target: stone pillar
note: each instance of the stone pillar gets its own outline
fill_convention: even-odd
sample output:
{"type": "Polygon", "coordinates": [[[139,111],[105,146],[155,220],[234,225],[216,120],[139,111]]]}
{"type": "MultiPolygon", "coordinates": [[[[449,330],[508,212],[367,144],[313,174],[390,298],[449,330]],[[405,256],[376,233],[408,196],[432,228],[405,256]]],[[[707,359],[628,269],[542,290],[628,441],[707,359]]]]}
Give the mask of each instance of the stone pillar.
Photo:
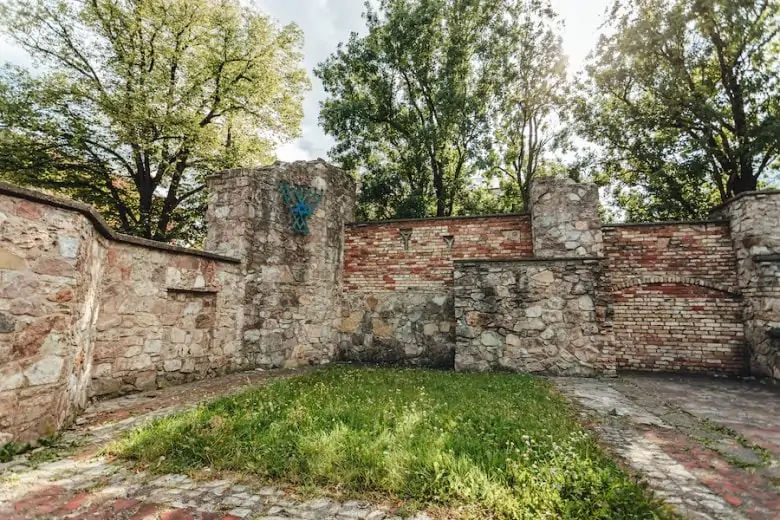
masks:
{"type": "Polygon", "coordinates": [[[208,207],[206,215],[207,236],[204,246],[205,250],[211,252],[244,260],[248,257],[254,218],[255,214],[254,199],[257,193],[254,181],[255,175],[255,169],[234,169],[217,173],[208,177],[208,207]]]}
{"type": "Polygon", "coordinates": [[[209,231],[206,246],[209,251],[238,257],[244,260],[246,287],[243,330],[243,350],[249,364],[262,367],[286,367],[327,362],[333,358],[338,340],[345,224],[354,218],[355,182],[345,172],[320,160],[306,162],[282,163],[255,169],[232,170],[213,176],[210,185],[210,206],[207,218],[209,231]],[[314,213],[307,218],[309,234],[301,234],[292,229],[293,219],[280,190],[282,183],[317,189],[323,196],[314,213]]]}
{"type": "Polygon", "coordinates": [[[733,244],[737,262],[737,279],[744,298],[745,336],[749,352],[751,373],[755,375],[780,379],[780,340],[776,337],[780,327],[780,224],[780,191],[744,193],[714,211],[714,215],[729,218],[733,244]]]}
{"type": "Polygon", "coordinates": [[[598,211],[599,200],[597,186],[590,184],[582,184],[568,178],[554,177],[544,177],[533,181],[530,192],[531,196],[530,207],[531,213],[534,257],[543,258],[597,257],[602,255],[603,245],[600,217],[598,211]]]}

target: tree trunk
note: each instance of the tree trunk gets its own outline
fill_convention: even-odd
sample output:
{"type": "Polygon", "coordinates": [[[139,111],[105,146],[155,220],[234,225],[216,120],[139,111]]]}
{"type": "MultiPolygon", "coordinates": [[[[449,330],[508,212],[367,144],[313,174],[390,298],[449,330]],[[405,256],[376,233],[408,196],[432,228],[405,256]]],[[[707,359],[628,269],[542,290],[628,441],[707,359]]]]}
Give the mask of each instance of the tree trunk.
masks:
{"type": "Polygon", "coordinates": [[[745,175],[743,171],[739,175],[734,177],[731,181],[728,190],[732,197],[745,192],[756,191],[758,186],[757,179],[751,175],[745,175]]]}
{"type": "Polygon", "coordinates": [[[447,207],[444,189],[443,174],[442,170],[438,162],[434,162],[433,175],[433,181],[436,198],[436,216],[441,217],[446,216],[446,207],[447,207]]]}

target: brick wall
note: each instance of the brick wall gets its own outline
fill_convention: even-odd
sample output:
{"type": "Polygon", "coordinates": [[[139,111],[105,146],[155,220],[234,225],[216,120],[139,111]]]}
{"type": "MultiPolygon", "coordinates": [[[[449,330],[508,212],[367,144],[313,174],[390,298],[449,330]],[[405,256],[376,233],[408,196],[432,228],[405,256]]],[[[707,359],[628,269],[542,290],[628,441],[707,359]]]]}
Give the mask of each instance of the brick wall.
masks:
{"type": "Polygon", "coordinates": [[[743,373],[746,369],[745,341],[741,316],[742,302],[737,292],[736,266],[727,222],[703,222],[699,223],[667,223],[647,225],[624,225],[604,227],[605,285],[602,290],[608,293],[607,299],[612,305],[611,320],[604,325],[612,327],[616,365],[618,369],[700,371],[728,373],[743,373]]]}
{"type": "Polygon", "coordinates": [[[413,220],[351,225],[346,229],[344,274],[346,291],[371,292],[382,291],[421,290],[429,291],[435,288],[452,287],[453,260],[527,257],[532,255],[531,224],[529,215],[507,215],[483,217],[413,220]],[[408,234],[408,246],[405,247],[403,234],[408,234]]]}
{"type": "Polygon", "coordinates": [[[673,283],[641,285],[621,289],[613,293],[614,303],[613,330],[616,343],[620,347],[616,351],[616,364],[619,369],[678,371],[698,371],[726,373],[744,373],[746,365],[743,325],[741,319],[741,303],[739,299],[717,290],[699,286],[673,283]]]}
{"type": "Polygon", "coordinates": [[[736,267],[728,222],[636,224],[620,225],[603,227],[605,260],[608,267],[606,272],[609,283],[616,285],[644,278],[671,276],[692,278],[724,288],[734,288],[736,284],[736,267]]]}
{"type": "Polygon", "coordinates": [[[387,362],[452,368],[454,362],[455,324],[453,289],[454,261],[462,259],[511,258],[531,257],[532,253],[531,227],[529,215],[497,216],[412,220],[356,224],[347,227],[345,240],[344,291],[342,302],[340,357],[345,360],[364,362],[387,362]]]}

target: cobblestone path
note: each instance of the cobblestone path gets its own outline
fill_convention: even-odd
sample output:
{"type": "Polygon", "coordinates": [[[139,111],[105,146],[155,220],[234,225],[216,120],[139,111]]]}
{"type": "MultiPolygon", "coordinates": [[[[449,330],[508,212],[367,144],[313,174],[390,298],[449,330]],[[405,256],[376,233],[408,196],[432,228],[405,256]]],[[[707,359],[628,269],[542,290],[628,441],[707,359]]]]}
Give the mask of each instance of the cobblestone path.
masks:
{"type": "MultiPolygon", "coordinates": [[[[643,476],[654,490],[685,517],[693,519],[780,519],[780,394],[776,388],[734,381],[641,376],[607,379],[554,378],[559,389],[579,405],[583,421],[619,459],[643,476]]],[[[100,448],[123,432],[153,418],[183,410],[205,400],[232,393],[275,379],[298,374],[292,371],[244,373],[96,403],[79,418],[73,428],[63,434],[54,449],[44,448],[0,465],[0,520],[51,518],[161,520],[258,518],[263,519],[354,519],[391,520],[400,518],[397,504],[301,497],[287,490],[238,479],[228,475],[201,475],[195,480],[185,475],[153,475],[99,455],[100,448]]],[[[429,518],[428,513],[416,513],[417,520],[429,518]]],[[[431,516],[446,517],[446,512],[434,511],[431,516]]]]}
{"type": "Polygon", "coordinates": [[[581,406],[584,421],[616,456],[645,479],[658,495],[674,506],[685,519],[780,519],[780,389],[755,382],[672,376],[632,375],[613,379],[558,378],[554,380],[560,390],[581,406]]]}
{"type": "MultiPolygon", "coordinates": [[[[237,392],[268,380],[295,375],[293,371],[271,373],[249,372],[100,402],[90,407],[78,420],[74,428],[63,435],[56,449],[57,460],[36,463],[48,450],[34,452],[0,465],[0,520],[13,520],[52,518],[142,520],[228,520],[244,518],[257,518],[269,520],[288,519],[398,520],[391,504],[372,504],[361,501],[338,501],[327,498],[303,499],[278,488],[256,485],[226,478],[194,480],[185,475],[151,475],[97,455],[101,447],[121,433],[153,418],[183,410],[205,400],[237,392]]],[[[429,518],[425,513],[417,513],[418,520],[429,518]]]]}

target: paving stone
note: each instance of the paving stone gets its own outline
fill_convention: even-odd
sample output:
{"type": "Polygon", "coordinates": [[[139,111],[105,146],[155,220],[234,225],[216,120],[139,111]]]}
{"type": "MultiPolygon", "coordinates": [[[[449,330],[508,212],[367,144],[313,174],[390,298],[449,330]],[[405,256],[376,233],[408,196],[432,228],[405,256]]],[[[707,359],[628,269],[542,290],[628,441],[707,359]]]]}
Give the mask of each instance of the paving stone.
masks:
{"type": "Polygon", "coordinates": [[[560,378],[554,380],[563,393],[579,404],[602,443],[645,479],[658,496],[674,507],[685,518],[739,519],[743,518],[775,520],[780,509],[780,493],[764,470],[780,463],[774,450],[780,429],[780,406],[776,389],[769,389],[743,382],[673,376],[648,376],[632,375],[617,379],[594,379],[560,378]],[[759,467],[742,468],[745,463],[759,467]]]}

